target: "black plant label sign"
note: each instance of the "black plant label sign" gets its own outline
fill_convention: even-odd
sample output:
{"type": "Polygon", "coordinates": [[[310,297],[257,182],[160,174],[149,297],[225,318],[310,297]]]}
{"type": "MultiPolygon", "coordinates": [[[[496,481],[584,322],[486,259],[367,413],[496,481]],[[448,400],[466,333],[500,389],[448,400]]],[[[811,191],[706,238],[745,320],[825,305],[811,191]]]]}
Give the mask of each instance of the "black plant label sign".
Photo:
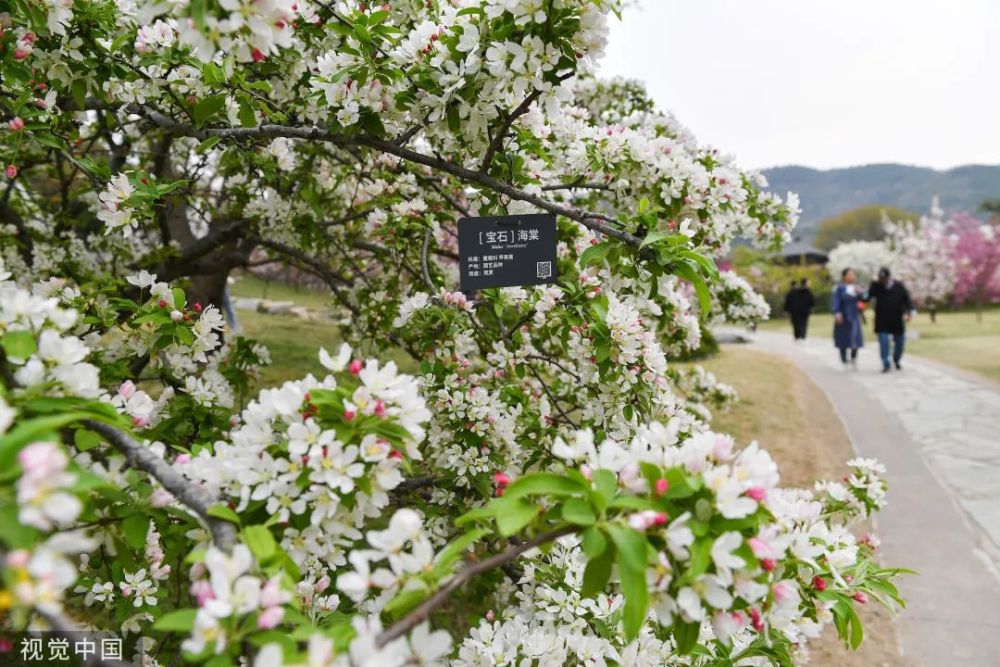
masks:
{"type": "Polygon", "coordinates": [[[461,290],[466,292],[480,289],[554,283],[556,279],[556,252],[557,238],[555,216],[548,214],[527,214],[521,215],[463,218],[458,221],[461,290]]]}

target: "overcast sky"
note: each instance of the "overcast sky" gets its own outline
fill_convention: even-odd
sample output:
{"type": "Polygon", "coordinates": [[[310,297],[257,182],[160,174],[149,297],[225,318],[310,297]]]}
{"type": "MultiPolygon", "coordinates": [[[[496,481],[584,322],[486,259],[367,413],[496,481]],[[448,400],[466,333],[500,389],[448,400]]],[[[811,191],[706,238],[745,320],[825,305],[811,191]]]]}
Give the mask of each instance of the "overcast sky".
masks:
{"type": "Polygon", "coordinates": [[[969,163],[1000,164],[1000,0],[642,0],[642,8],[626,10],[621,23],[612,17],[611,37],[600,73],[642,79],[660,106],[672,110],[700,141],[736,155],[742,166],[760,168],[789,164],[828,168],[880,162],[898,162],[942,169],[969,163]]]}

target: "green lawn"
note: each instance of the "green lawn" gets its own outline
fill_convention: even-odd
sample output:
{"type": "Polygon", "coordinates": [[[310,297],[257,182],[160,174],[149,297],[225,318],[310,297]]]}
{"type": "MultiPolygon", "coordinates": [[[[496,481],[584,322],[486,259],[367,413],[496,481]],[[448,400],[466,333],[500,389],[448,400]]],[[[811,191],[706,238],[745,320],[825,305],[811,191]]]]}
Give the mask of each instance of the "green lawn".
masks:
{"type": "MultiPolygon", "coordinates": [[[[908,341],[908,352],[961,368],[1000,381],[1000,307],[992,307],[983,311],[981,322],[972,310],[947,311],[939,313],[936,322],[931,322],[929,314],[920,312],[909,325],[909,331],[917,333],[917,337],[908,341]]],[[[812,316],[809,327],[810,336],[832,336],[832,315],[825,313],[812,316]]],[[[761,329],[791,332],[790,324],[785,317],[778,317],[761,325],[761,329]]],[[[871,318],[869,314],[869,323],[865,329],[867,340],[873,341],[871,318]]]]}
{"type": "Polygon", "coordinates": [[[240,273],[235,275],[236,281],[231,290],[231,294],[235,297],[264,298],[276,301],[290,301],[308,308],[325,312],[329,311],[333,298],[329,291],[295,286],[273,281],[267,281],[246,273],[240,273]]]}
{"type": "MultiPolygon", "coordinates": [[[[334,356],[342,341],[335,324],[323,321],[307,321],[290,315],[273,315],[238,309],[237,314],[243,335],[261,342],[269,348],[273,364],[263,368],[259,387],[275,386],[289,380],[300,379],[310,372],[319,378],[328,372],[318,362],[319,347],[324,347],[334,356]]],[[[403,350],[388,346],[377,355],[382,362],[394,361],[402,371],[412,373],[417,370],[415,362],[403,350]]]]}

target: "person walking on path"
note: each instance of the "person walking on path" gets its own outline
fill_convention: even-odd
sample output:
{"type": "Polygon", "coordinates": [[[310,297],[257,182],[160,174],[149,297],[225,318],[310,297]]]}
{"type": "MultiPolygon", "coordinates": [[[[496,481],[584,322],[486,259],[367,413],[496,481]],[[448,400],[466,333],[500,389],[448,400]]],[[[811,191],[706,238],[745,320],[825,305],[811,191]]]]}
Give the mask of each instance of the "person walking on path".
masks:
{"type": "Polygon", "coordinates": [[[793,335],[796,340],[800,339],[799,332],[799,328],[797,322],[797,317],[796,313],[800,310],[801,295],[798,283],[793,280],[789,286],[789,290],[786,294],[783,308],[784,312],[788,314],[793,327],[793,335]]]}
{"type": "Polygon", "coordinates": [[[799,282],[792,282],[784,303],[784,311],[788,314],[793,326],[793,333],[795,340],[804,340],[807,335],[808,320],[815,302],[814,296],[809,288],[807,279],[803,279],[799,282]]]}
{"type": "Polygon", "coordinates": [[[889,268],[881,268],[878,274],[878,279],[871,283],[865,300],[875,299],[875,324],[874,328],[879,340],[880,354],[884,373],[890,372],[890,337],[892,341],[892,361],[897,370],[902,370],[901,363],[905,345],[905,322],[912,318],[913,305],[908,291],[903,283],[892,279],[889,268]]]}
{"type": "Polygon", "coordinates": [[[796,336],[797,339],[805,340],[807,336],[808,323],[811,312],[815,304],[815,297],[809,286],[808,279],[804,278],[800,282],[798,302],[798,313],[792,315],[796,336]]]}
{"type": "Polygon", "coordinates": [[[856,274],[851,268],[845,268],[842,273],[841,282],[837,284],[832,296],[832,310],[835,320],[833,333],[834,345],[838,348],[841,360],[846,368],[848,364],[856,370],[858,350],[863,346],[863,340],[860,311],[858,306],[863,296],[856,285],[856,274]]]}

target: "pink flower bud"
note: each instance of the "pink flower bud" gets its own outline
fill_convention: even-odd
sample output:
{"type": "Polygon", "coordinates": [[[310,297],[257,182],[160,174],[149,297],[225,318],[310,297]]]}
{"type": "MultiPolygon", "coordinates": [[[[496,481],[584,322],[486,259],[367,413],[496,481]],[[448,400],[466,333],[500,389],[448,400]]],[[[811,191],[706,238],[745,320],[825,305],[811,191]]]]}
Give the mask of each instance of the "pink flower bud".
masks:
{"type": "Polygon", "coordinates": [[[16,48],[13,54],[15,61],[20,61],[25,59],[30,53],[29,51],[20,48],[16,48]]]}
{"type": "Polygon", "coordinates": [[[356,415],[356,412],[352,410],[345,410],[343,414],[343,418],[347,421],[350,421],[354,419],[356,415]]]}
{"type": "Polygon", "coordinates": [[[493,480],[495,485],[502,488],[507,486],[510,482],[510,478],[506,473],[499,471],[493,475],[493,480]]]}
{"type": "Polygon", "coordinates": [[[23,119],[19,117],[15,117],[10,120],[8,124],[10,129],[15,132],[23,131],[25,127],[25,123],[23,119]]]}
{"type": "Polygon", "coordinates": [[[187,453],[183,453],[176,456],[175,462],[179,464],[185,464],[189,463],[191,459],[191,455],[187,453]]]}
{"type": "Polygon", "coordinates": [[[487,621],[492,623],[495,620],[496,616],[495,612],[492,609],[487,612],[486,617],[487,621]]]}
{"type": "Polygon", "coordinates": [[[322,594],[329,586],[331,582],[330,577],[325,575],[319,579],[315,585],[316,592],[322,594]]]}
{"type": "Polygon", "coordinates": [[[7,178],[12,179],[16,178],[18,174],[18,170],[15,164],[7,164],[5,171],[7,178]]]}
{"type": "Polygon", "coordinates": [[[865,604],[869,601],[867,596],[864,592],[858,591],[851,597],[857,602],[861,604],[865,604]]]}
{"type": "Polygon", "coordinates": [[[746,495],[752,499],[759,502],[765,499],[767,491],[762,487],[752,487],[746,491],[746,495]]]}
{"type": "Polygon", "coordinates": [[[752,608],[750,611],[752,622],[753,628],[759,633],[764,631],[764,625],[761,619],[761,615],[758,609],[752,608]]]}
{"type": "Polygon", "coordinates": [[[818,591],[822,591],[826,589],[827,585],[824,579],[817,575],[812,580],[813,587],[818,591]]]}
{"type": "Polygon", "coordinates": [[[348,369],[351,374],[355,376],[359,375],[363,367],[362,360],[356,359],[350,362],[348,369]]]}
{"type": "Polygon", "coordinates": [[[661,496],[667,493],[669,489],[669,482],[666,478],[661,478],[656,480],[654,489],[656,496],[661,496]]]}
{"type": "Polygon", "coordinates": [[[765,571],[770,572],[774,570],[776,566],[776,562],[771,559],[762,559],[760,562],[761,566],[765,571]]]}
{"type": "Polygon", "coordinates": [[[264,60],[265,56],[263,52],[256,48],[254,48],[251,53],[251,56],[254,62],[260,62],[264,60]]]}
{"type": "Polygon", "coordinates": [[[374,407],[374,414],[378,417],[384,416],[386,409],[384,403],[380,400],[376,400],[374,407]]]}

